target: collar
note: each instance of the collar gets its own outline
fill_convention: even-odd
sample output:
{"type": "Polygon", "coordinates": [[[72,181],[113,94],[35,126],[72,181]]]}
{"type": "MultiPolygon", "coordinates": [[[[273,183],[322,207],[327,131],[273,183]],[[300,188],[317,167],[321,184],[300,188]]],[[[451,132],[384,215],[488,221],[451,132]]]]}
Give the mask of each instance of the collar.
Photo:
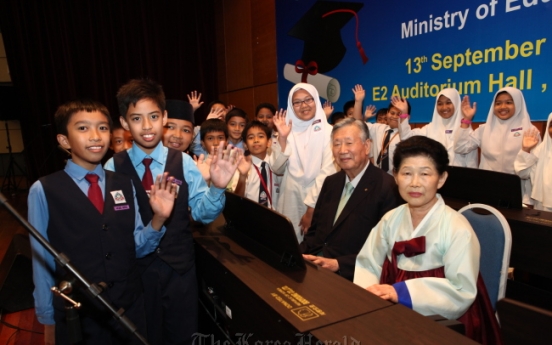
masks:
{"type": "Polygon", "coordinates": [[[151,154],[147,154],[140,148],[134,142],[132,147],[128,150],[128,154],[131,160],[135,166],[142,164],[143,159],[147,157],[151,158],[159,164],[163,165],[164,159],[163,160],[164,155],[168,149],[164,147],[161,141],[160,141],[155,148],[151,154]]]}
{"type": "MultiPolygon", "coordinates": [[[[258,167],[260,167],[262,163],[263,162],[264,162],[268,164],[269,163],[265,160],[263,160],[260,159],[252,155],[252,163],[258,167]]],[[[269,155],[265,156],[265,158],[266,159],[266,157],[269,155]]]]}
{"type": "Polygon", "coordinates": [[[369,165],[370,165],[370,161],[369,160],[364,168],[352,181],[350,181],[348,176],[346,174],[346,183],[349,182],[351,182],[351,184],[354,188],[356,188],[360,180],[366,171],[369,165]]]}
{"type": "Polygon", "coordinates": [[[93,171],[89,171],[77,164],[72,161],[72,159],[69,159],[64,169],[67,174],[73,179],[78,181],[82,181],[86,174],[93,173],[99,176],[99,181],[105,181],[105,172],[101,165],[97,164],[93,171]]]}

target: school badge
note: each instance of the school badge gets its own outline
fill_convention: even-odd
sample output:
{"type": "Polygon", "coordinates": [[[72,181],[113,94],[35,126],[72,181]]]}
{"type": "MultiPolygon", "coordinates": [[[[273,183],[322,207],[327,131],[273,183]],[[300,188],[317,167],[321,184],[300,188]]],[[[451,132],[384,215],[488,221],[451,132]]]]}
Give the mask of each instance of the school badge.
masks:
{"type": "Polygon", "coordinates": [[[123,193],[122,194],[122,190],[118,190],[116,191],[112,191],[110,192],[114,200],[115,204],[119,204],[126,203],[126,200],[123,193]]]}

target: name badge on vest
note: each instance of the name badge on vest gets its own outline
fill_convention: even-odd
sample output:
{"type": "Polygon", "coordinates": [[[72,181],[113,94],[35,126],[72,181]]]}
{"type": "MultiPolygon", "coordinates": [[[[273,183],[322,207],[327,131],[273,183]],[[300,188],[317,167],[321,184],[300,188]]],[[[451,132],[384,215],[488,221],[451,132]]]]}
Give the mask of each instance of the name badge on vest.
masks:
{"type": "Polygon", "coordinates": [[[122,191],[123,190],[115,190],[117,191],[112,191],[110,192],[114,200],[115,204],[121,204],[126,203],[126,200],[122,191]]]}
{"type": "MultiPolygon", "coordinates": [[[[180,186],[182,185],[183,181],[179,180],[175,178],[173,178],[173,183],[176,188],[176,191],[175,198],[177,198],[179,193],[180,186]]],[[[167,177],[167,181],[169,178],[170,177],[167,177]]]]}
{"type": "Polygon", "coordinates": [[[523,128],[524,127],[521,127],[517,128],[511,129],[511,132],[516,132],[512,135],[515,137],[519,137],[521,135],[521,131],[523,128]]]}

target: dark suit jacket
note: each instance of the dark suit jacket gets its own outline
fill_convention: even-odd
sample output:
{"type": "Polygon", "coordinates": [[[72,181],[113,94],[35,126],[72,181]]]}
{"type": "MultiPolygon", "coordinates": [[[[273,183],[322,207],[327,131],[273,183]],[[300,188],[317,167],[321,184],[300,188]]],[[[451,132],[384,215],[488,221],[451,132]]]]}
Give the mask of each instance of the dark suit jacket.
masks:
{"type": "Polygon", "coordinates": [[[339,265],[339,274],[352,281],[354,272],[356,257],[367,239],[370,232],[377,224],[385,213],[403,203],[393,177],[370,163],[334,225],[334,220],[346,179],[345,172],[341,171],[326,178],[320,192],[315,208],[311,226],[300,246],[303,253],[316,255],[322,251],[324,258],[337,258],[339,265]]]}

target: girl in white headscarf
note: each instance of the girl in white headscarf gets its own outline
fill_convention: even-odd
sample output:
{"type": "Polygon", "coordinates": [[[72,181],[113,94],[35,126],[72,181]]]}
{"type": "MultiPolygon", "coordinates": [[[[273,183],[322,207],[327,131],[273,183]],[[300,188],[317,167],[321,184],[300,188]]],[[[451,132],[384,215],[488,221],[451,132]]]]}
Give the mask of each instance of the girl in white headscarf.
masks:
{"type": "Polygon", "coordinates": [[[290,91],[288,99],[287,117],[292,121],[292,127],[291,132],[287,139],[287,145],[291,147],[291,151],[281,184],[281,189],[277,206],[277,210],[289,218],[294,226],[298,240],[301,243],[304,235],[310,226],[315,205],[325,177],[336,172],[331,147],[331,127],[328,123],[320,101],[318,92],[314,86],[304,83],[298,83],[290,91]]]}
{"type": "MultiPolygon", "coordinates": [[[[511,87],[506,87],[499,90],[495,95],[485,124],[480,125],[477,129],[470,133],[471,121],[476,111],[476,104],[470,105],[469,97],[465,96],[462,102],[462,109],[463,119],[461,123],[461,128],[455,135],[455,153],[466,154],[480,147],[481,149],[480,169],[515,174],[514,161],[522,146],[523,132],[532,129],[536,129],[531,122],[523,95],[519,89],[511,87]]],[[[531,182],[528,178],[521,182],[524,204],[533,205],[530,198],[531,188],[531,182]]]]}
{"type": "Polygon", "coordinates": [[[544,138],[543,142],[539,144],[539,131],[531,129],[524,133],[522,148],[519,152],[514,163],[515,172],[523,179],[530,178],[532,185],[531,198],[534,203],[534,208],[540,210],[552,212],[552,117],[552,112],[548,118],[546,130],[549,133],[544,138]]]}
{"type": "Polygon", "coordinates": [[[433,113],[432,121],[424,127],[411,129],[409,122],[409,117],[401,117],[399,128],[399,134],[402,141],[414,135],[420,135],[428,137],[437,141],[444,145],[447,150],[449,157],[450,165],[464,167],[477,168],[478,164],[477,159],[477,151],[475,150],[465,154],[454,153],[454,135],[458,130],[461,124],[460,122],[462,118],[461,111],[461,99],[457,90],[452,88],[447,88],[440,91],[436,98],[436,101],[433,113]]]}

